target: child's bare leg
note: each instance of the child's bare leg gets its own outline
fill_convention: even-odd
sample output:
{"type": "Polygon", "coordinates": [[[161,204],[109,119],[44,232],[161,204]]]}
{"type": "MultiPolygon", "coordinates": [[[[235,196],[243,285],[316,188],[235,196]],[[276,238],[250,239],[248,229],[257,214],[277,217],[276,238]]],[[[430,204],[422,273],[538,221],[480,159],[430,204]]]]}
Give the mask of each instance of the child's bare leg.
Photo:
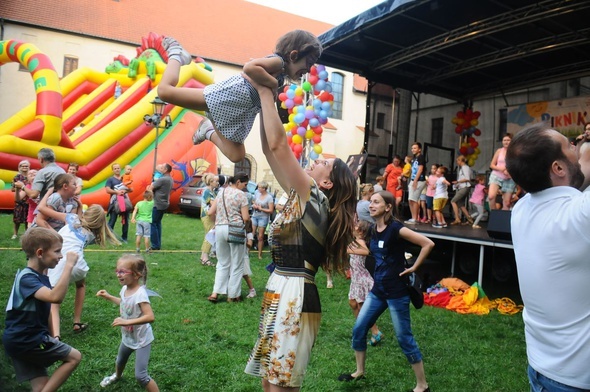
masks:
{"type": "Polygon", "coordinates": [[[60,331],[60,304],[57,304],[53,303],[52,305],[51,303],[50,316],[50,331],[54,338],[55,337],[59,337],[61,336],[60,331]]]}
{"type": "Polygon", "coordinates": [[[158,87],[158,94],[159,98],[166,102],[189,109],[206,111],[208,108],[204,98],[203,89],[186,88],[177,86],[179,79],[179,74],[181,66],[179,62],[172,59],[168,63],[158,87]]]}
{"type": "Polygon", "coordinates": [[[216,145],[226,157],[232,161],[232,162],[237,163],[243,160],[245,156],[245,148],[243,144],[228,140],[224,137],[216,130],[210,135],[210,141],[216,145]]]}
{"type": "MultiPolygon", "coordinates": [[[[150,246],[150,237],[144,237],[144,241],[145,249],[148,250],[150,246]]],[[[138,246],[139,248],[139,245],[138,246]]]]}
{"type": "Polygon", "coordinates": [[[81,323],[81,316],[83,309],[83,305],[85,298],[85,293],[86,289],[85,282],[85,278],[75,283],[76,287],[74,305],[74,323],[81,323]]]}
{"type": "Polygon", "coordinates": [[[159,392],[159,388],[156,383],[154,379],[151,379],[149,383],[145,386],[145,389],[150,392],[159,392]]]}
{"type": "Polygon", "coordinates": [[[261,259],[262,259],[262,253],[264,246],[264,235],[265,227],[259,227],[258,230],[258,258],[261,259]]]}
{"type": "MultiPolygon", "coordinates": [[[[56,369],[43,387],[40,391],[57,391],[61,385],[63,385],[79,364],[82,357],[80,352],[73,348],[68,355],[63,361],[61,365],[56,369]]],[[[31,382],[32,387],[34,382],[31,382]]]]}
{"type": "Polygon", "coordinates": [[[246,282],[248,286],[249,290],[255,289],[254,288],[254,287],[251,279],[249,275],[243,275],[243,278],[246,282]]]}

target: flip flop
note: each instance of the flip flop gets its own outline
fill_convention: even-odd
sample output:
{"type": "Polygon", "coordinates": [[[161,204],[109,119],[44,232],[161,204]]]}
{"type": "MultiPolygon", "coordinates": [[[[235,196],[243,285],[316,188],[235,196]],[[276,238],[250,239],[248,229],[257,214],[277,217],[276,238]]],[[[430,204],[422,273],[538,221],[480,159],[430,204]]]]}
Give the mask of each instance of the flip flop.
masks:
{"type": "Polygon", "coordinates": [[[73,332],[76,333],[80,333],[88,329],[89,325],[86,323],[73,323],[73,332]]]}
{"type": "Polygon", "coordinates": [[[216,266],[209,260],[201,260],[201,264],[204,266],[212,266],[210,267],[216,266]]]}

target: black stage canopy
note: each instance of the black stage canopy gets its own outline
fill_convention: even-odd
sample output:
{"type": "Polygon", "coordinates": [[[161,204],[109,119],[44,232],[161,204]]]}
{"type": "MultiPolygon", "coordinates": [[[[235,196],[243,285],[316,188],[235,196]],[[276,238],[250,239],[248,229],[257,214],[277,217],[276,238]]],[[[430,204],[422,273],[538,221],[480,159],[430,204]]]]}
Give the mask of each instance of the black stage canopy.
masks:
{"type": "Polygon", "coordinates": [[[325,48],[319,63],[359,74],[372,81],[417,92],[433,94],[462,102],[472,99],[557,81],[590,75],[590,0],[388,0],[319,36],[325,48]]]}

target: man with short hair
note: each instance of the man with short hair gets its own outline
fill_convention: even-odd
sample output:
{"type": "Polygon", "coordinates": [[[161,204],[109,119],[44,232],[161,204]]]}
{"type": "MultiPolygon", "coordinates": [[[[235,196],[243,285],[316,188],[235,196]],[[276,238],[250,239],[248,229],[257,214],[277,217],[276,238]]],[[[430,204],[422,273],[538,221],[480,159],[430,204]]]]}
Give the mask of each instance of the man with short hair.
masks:
{"type": "Polygon", "coordinates": [[[506,157],[507,169],[514,181],[528,192],[512,209],[511,226],[521,294],[524,304],[523,316],[527,349],[529,381],[533,392],[548,391],[568,392],[590,390],[590,284],[590,263],[587,258],[590,253],[590,236],[587,231],[590,220],[590,192],[583,193],[578,190],[584,179],[575,149],[565,136],[543,124],[538,124],[521,131],[515,136],[508,147],[506,157]]]}
{"type": "Polygon", "coordinates": [[[163,175],[157,179],[152,183],[151,188],[154,194],[154,206],[152,211],[151,234],[150,232],[151,244],[151,250],[161,250],[162,234],[162,225],[161,223],[165,212],[168,208],[170,203],[170,195],[173,185],[173,180],[170,174],[173,168],[167,163],[156,165],[156,170],[163,175]]]}
{"type": "Polygon", "coordinates": [[[54,151],[49,148],[43,148],[39,150],[37,157],[42,167],[37,173],[33,183],[31,186],[31,191],[26,194],[32,199],[38,198],[42,199],[47,192],[48,189],[54,186],[54,181],[57,175],[65,173],[65,170],[55,163],[56,159],[54,151]]]}

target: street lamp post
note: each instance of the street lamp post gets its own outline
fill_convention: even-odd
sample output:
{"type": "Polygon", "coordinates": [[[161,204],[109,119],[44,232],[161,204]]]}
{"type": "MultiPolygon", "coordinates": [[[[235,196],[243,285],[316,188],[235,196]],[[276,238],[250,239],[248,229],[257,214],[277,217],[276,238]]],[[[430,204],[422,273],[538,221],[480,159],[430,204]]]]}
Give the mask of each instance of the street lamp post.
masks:
{"type": "MultiPolygon", "coordinates": [[[[159,136],[159,132],[161,127],[160,124],[162,120],[167,103],[160,99],[159,97],[155,97],[155,99],[151,103],[153,106],[153,114],[151,115],[148,114],[144,115],[144,120],[146,124],[150,124],[154,126],[156,130],[155,146],[154,150],[153,177],[156,173],[157,157],[159,136]]],[[[171,126],[171,121],[170,116],[166,116],[165,121],[164,130],[171,126]]]]}

